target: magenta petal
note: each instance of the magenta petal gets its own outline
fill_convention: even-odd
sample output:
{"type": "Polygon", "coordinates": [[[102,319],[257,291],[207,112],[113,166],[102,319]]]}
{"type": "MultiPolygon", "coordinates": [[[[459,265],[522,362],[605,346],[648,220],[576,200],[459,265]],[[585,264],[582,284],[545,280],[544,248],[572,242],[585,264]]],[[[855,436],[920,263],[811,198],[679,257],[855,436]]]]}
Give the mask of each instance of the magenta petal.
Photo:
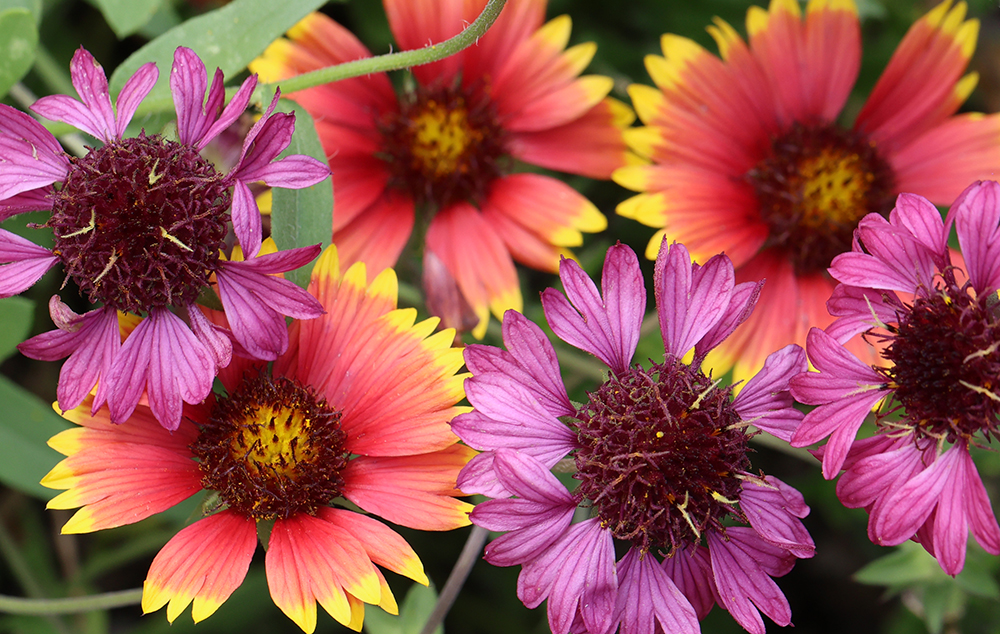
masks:
{"type": "Polygon", "coordinates": [[[877,214],[868,214],[859,224],[857,234],[867,253],[854,251],[838,255],[833,260],[829,269],[830,274],[841,283],[859,287],[911,292],[923,285],[929,288],[933,287],[933,278],[944,254],[933,252],[906,231],[892,228],[886,220],[877,214]]]}
{"type": "Polygon", "coordinates": [[[252,193],[245,183],[239,180],[234,183],[231,214],[234,232],[243,250],[247,260],[254,258],[258,255],[262,241],[262,224],[260,210],[252,193]]]}
{"type": "Polygon", "coordinates": [[[762,486],[751,480],[744,481],[740,498],[740,506],[754,530],[767,541],[788,551],[799,558],[809,558],[815,554],[815,545],[807,530],[799,519],[808,515],[809,509],[799,491],[768,475],[765,480],[771,487],[762,486]]]}
{"type": "MultiPolygon", "coordinates": [[[[294,258],[287,257],[287,252],[280,252],[242,262],[225,262],[217,272],[219,294],[234,336],[247,352],[258,359],[274,360],[287,349],[289,339],[284,316],[300,319],[314,318],[324,313],[320,304],[304,290],[290,282],[267,273],[276,262],[297,262],[294,258]],[[272,256],[283,256],[272,262],[258,263],[272,256]]],[[[294,250],[314,254],[318,249],[304,248],[294,250]]]]}
{"type": "Polygon", "coordinates": [[[223,329],[211,323],[197,305],[188,305],[187,312],[192,331],[195,335],[205,346],[214,359],[216,371],[228,366],[232,359],[233,347],[231,341],[223,329]]]}
{"type": "Polygon", "coordinates": [[[48,186],[65,179],[68,172],[69,165],[65,158],[42,151],[29,141],[0,135],[0,155],[4,159],[0,164],[0,199],[7,199],[21,193],[48,186]]]}
{"type": "Polygon", "coordinates": [[[717,591],[715,587],[708,549],[703,546],[694,546],[677,550],[672,556],[665,559],[662,564],[664,570],[687,599],[694,609],[699,620],[705,618],[717,601],[717,591]]]}
{"type": "Polygon", "coordinates": [[[893,291],[883,291],[838,284],[827,303],[827,308],[831,315],[839,318],[825,328],[825,332],[838,342],[844,344],[856,335],[882,324],[888,324],[897,322],[896,311],[883,301],[883,295],[898,299],[893,291]]]}
{"type": "Polygon", "coordinates": [[[605,261],[602,283],[606,294],[603,299],[594,283],[575,261],[564,259],[560,262],[560,277],[566,292],[566,297],[551,288],[542,292],[542,302],[546,317],[554,332],[565,341],[598,357],[617,373],[627,370],[637,344],[645,302],[645,291],[636,256],[628,247],[619,244],[609,248],[605,261]]]}
{"type": "Polygon", "coordinates": [[[969,186],[959,197],[949,212],[949,219],[953,218],[958,238],[970,281],[978,293],[993,293],[1000,287],[1000,184],[993,181],[982,181],[969,186]]]}
{"type": "Polygon", "coordinates": [[[729,302],[721,318],[696,344],[696,358],[702,358],[723,341],[752,314],[760,295],[764,281],[740,283],[735,286],[729,302]]]}
{"type": "Polygon", "coordinates": [[[618,564],[619,586],[615,611],[615,620],[621,624],[620,634],[655,634],[659,632],[699,634],[700,630],[698,617],[693,607],[667,574],[649,553],[643,558],[635,548],[631,548],[618,564]]]}
{"type": "MultiPolygon", "coordinates": [[[[940,456],[928,467],[910,479],[903,485],[888,492],[880,513],[871,515],[874,522],[873,531],[880,545],[897,545],[911,538],[938,504],[946,487],[953,487],[951,480],[957,476],[962,453],[967,451],[964,445],[954,445],[940,456]]],[[[936,551],[941,537],[945,537],[935,530],[934,540],[936,551]]],[[[968,531],[963,525],[962,531],[968,531]]]]}
{"type": "Polygon", "coordinates": [[[244,178],[249,182],[260,180],[270,187],[278,187],[292,189],[301,189],[319,183],[331,175],[330,168],[327,164],[305,155],[292,155],[272,162],[255,171],[251,177],[244,178]]]}
{"type": "Polygon", "coordinates": [[[57,387],[57,397],[60,409],[65,411],[78,407],[96,383],[101,382],[93,407],[95,411],[103,404],[106,385],[112,363],[121,345],[117,315],[117,311],[107,307],[91,311],[81,316],[73,312],[54,295],[49,301],[50,311],[58,328],[35,336],[18,345],[19,351],[30,358],[47,361],[53,361],[69,356],[68,360],[62,366],[57,387]]]}
{"type": "MultiPolygon", "coordinates": [[[[919,195],[908,193],[901,193],[897,198],[895,206],[890,215],[889,220],[891,225],[902,228],[924,245],[931,253],[944,254],[947,249],[947,230],[937,208],[927,199],[919,195]]],[[[944,265],[943,261],[938,263],[944,265]]]]}
{"type": "Polygon", "coordinates": [[[726,531],[730,539],[726,540],[714,532],[707,533],[708,544],[714,576],[722,604],[742,627],[752,634],[765,634],[765,627],[758,609],[779,625],[786,626],[791,623],[791,612],[788,602],[778,586],[753,556],[742,533],[751,529],[730,528],[726,531]]]}
{"type": "MultiPolygon", "coordinates": [[[[256,74],[245,79],[240,88],[223,110],[219,117],[197,141],[192,140],[199,152],[212,140],[231,125],[241,116],[248,106],[257,83],[257,78],[256,74]]],[[[222,97],[216,97],[217,91],[222,92],[221,73],[217,70],[210,92],[208,105],[214,103],[213,99],[221,103],[222,97]],[[221,88],[216,88],[216,80],[221,88]]],[[[214,110],[206,110],[206,116],[214,116],[214,110]]],[[[275,99],[265,116],[272,112],[275,104],[275,99]]],[[[244,153],[249,139],[249,135],[244,142],[244,153]]],[[[254,127],[259,127],[259,122],[254,127]]]]}
{"type": "Polygon", "coordinates": [[[141,101],[146,97],[158,79],[158,71],[154,63],[145,63],[127,81],[119,94],[116,102],[117,112],[115,130],[115,136],[120,138],[125,131],[141,101]]]}
{"type": "Polygon", "coordinates": [[[26,141],[31,145],[51,155],[62,156],[64,152],[60,144],[50,132],[30,115],[5,104],[0,104],[0,135],[26,141]]]}
{"type": "Polygon", "coordinates": [[[0,200],[0,222],[19,214],[33,211],[52,210],[51,188],[45,187],[41,188],[25,191],[2,200],[0,200]]]}
{"type": "Polygon", "coordinates": [[[160,423],[169,430],[177,429],[181,420],[182,402],[199,403],[206,398],[211,389],[214,378],[215,365],[212,355],[182,320],[165,308],[151,309],[149,316],[141,322],[125,341],[112,367],[108,399],[112,421],[118,423],[125,421],[131,415],[145,388],[150,408],[160,423]]]}
{"type": "Polygon", "coordinates": [[[935,555],[942,569],[948,574],[954,576],[961,572],[964,566],[969,529],[967,511],[969,480],[974,477],[978,481],[978,473],[964,443],[958,443],[950,449],[957,454],[954,473],[947,478],[934,514],[932,541],[935,555]]]}
{"type": "Polygon", "coordinates": [[[836,492],[842,503],[849,508],[869,507],[886,492],[900,486],[924,468],[921,459],[922,454],[907,438],[905,443],[897,444],[881,435],[855,442],[855,447],[864,455],[854,456],[854,449],[851,455],[853,462],[837,483],[836,492]]]}
{"type": "Polygon", "coordinates": [[[43,97],[30,107],[33,111],[44,117],[70,124],[107,143],[117,137],[113,133],[116,127],[106,76],[102,68],[90,53],[81,47],[75,52],[70,65],[72,82],[83,103],[64,95],[56,95],[43,97]]]}
{"type": "Polygon", "coordinates": [[[170,84],[177,117],[178,137],[181,143],[202,148],[201,144],[224,101],[224,90],[222,70],[217,69],[206,102],[207,73],[203,62],[193,50],[185,47],[176,47],[171,71],[170,84]]]}
{"type": "Polygon", "coordinates": [[[704,266],[692,265],[687,249],[681,244],[668,245],[665,240],[661,245],[654,269],[654,288],[656,292],[656,303],[666,352],[680,359],[723,319],[730,302],[735,284],[735,273],[731,262],[726,256],[714,256],[704,266]]]}
{"type": "Polygon", "coordinates": [[[789,389],[789,382],[791,378],[806,370],[808,366],[805,353],[799,346],[792,344],[768,356],[763,367],[745,386],[733,402],[733,406],[743,420],[787,442],[802,421],[803,413],[794,407],[794,402],[789,389]]]}
{"type": "Polygon", "coordinates": [[[615,569],[613,541],[609,532],[601,527],[598,519],[594,518],[571,526],[564,537],[535,561],[525,564],[518,580],[518,596],[527,607],[536,607],[548,596],[548,619],[553,634],[565,634],[569,632],[578,609],[589,631],[603,633],[609,629],[612,622],[617,580],[615,569]]]}
{"type": "MultiPolygon", "coordinates": [[[[272,115],[280,97],[280,88],[275,93],[269,105],[259,120],[251,127],[246,136],[243,143],[240,156],[233,168],[226,177],[229,180],[243,180],[240,174],[244,167],[244,164],[248,164],[247,156],[253,154],[257,138],[272,115]]],[[[224,117],[238,97],[241,97],[239,92],[234,98],[223,114],[224,117]]],[[[248,83],[244,82],[241,92],[248,83]]],[[[289,131],[287,135],[290,141],[291,134],[289,131]]],[[[256,83],[256,74],[252,78],[256,83]]],[[[249,93],[246,98],[249,99],[249,93]]]]}
{"type": "Polygon", "coordinates": [[[22,292],[33,285],[46,272],[58,262],[58,258],[49,250],[39,246],[28,240],[5,230],[0,229],[0,263],[4,263],[0,268],[0,297],[8,297],[22,292]]]}
{"type": "Polygon", "coordinates": [[[463,467],[457,478],[457,487],[467,494],[479,494],[496,499],[509,497],[513,494],[501,484],[494,468],[495,453],[491,451],[486,451],[475,456],[463,467]]]}
{"type": "Polygon", "coordinates": [[[994,555],[1000,554],[1000,529],[990,501],[980,476],[970,455],[966,455],[961,458],[965,463],[965,469],[966,473],[963,494],[969,526],[978,543],[988,552],[994,555]]]}

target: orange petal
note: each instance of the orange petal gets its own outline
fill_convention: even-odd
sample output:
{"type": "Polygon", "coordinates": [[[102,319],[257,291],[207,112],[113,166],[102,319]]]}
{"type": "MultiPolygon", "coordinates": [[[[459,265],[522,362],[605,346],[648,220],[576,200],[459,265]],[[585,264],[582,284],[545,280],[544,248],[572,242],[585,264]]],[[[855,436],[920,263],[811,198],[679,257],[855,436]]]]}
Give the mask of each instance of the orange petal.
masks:
{"type": "Polygon", "coordinates": [[[465,299],[480,318],[480,323],[472,334],[478,338],[483,338],[490,311],[500,320],[507,309],[522,310],[522,299],[518,278],[511,256],[503,242],[492,227],[486,222],[478,210],[466,203],[459,203],[440,211],[432,221],[426,236],[426,245],[444,264],[456,280],[465,299]]]}
{"type": "Polygon", "coordinates": [[[456,479],[459,471],[477,452],[460,444],[441,451],[415,456],[380,458],[361,457],[351,460],[344,472],[345,485],[342,492],[345,497],[366,511],[376,514],[396,524],[423,530],[448,530],[469,524],[468,514],[473,506],[450,497],[457,494],[456,479]]]}
{"type": "Polygon", "coordinates": [[[171,623],[193,600],[192,616],[196,623],[213,614],[241,583],[245,577],[256,546],[257,539],[255,523],[229,511],[223,511],[198,521],[182,530],[167,543],[154,559],[143,587],[142,608],[144,613],[153,612],[168,604],[167,617],[171,623]]]}
{"type": "Polygon", "coordinates": [[[982,179],[995,179],[1000,172],[1000,114],[986,115],[971,113],[953,117],[920,136],[889,159],[897,182],[896,190],[919,194],[939,205],[948,205],[972,182],[982,179]]]}
{"type": "Polygon", "coordinates": [[[316,602],[318,601],[333,618],[344,625],[354,624],[348,594],[367,603],[378,604],[381,599],[381,586],[377,572],[360,543],[339,525],[305,514],[299,514],[290,518],[276,521],[271,533],[265,562],[268,584],[272,598],[277,606],[307,633],[313,633],[316,623],[316,602]]]}
{"type": "Polygon", "coordinates": [[[855,129],[870,136],[885,151],[890,152],[902,147],[955,112],[968,95],[968,86],[959,81],[975,48],[979,25],[978,20],[964,20],[967,5],[963,1],[952,6],[952,0],[945,0],[915,23],[899,45],[856,120],[855,129]]]}
{"type": "Polygon", "coordinates": [[[318,516],[324,520],[339,527],[350,534],[359,541],[373,563],[425,585],[429,582],[419,558],[409,545],[399,534],[373,518],[351,511],[326,507],[319,510],[318,516]]]}

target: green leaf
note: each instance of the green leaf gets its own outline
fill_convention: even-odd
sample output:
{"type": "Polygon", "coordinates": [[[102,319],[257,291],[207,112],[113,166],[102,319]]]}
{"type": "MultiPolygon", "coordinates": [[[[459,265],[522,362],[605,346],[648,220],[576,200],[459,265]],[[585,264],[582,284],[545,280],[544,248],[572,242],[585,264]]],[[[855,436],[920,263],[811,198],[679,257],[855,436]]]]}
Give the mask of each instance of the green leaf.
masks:
{"type": "Polygon", "coordinates": [[[5,325],[0,331],[0,361],[4,360],[14,353],[17,345],[23,341],[29,333],[33,320],[35,303],[31,299],[15,296],[0,300],[0,324],[5,325]]]}
{"type": "Polygon", "coordinates": [[[35,16],[27,8],[17,7],[0,11],[0,96],[6,95],[10,88],[24,77],[34,64],[35,54],[38,42],[38,32],[35,16]]]}
{"type": "Polygon", "coordinates": [[[954,584],[927,586],[924,590],[922,600],[924,611],[923,618],[928,629],[933,634],[941,634],[945,620],[951,622],[960,618],[964,610],[965,602],[965,594],[954,584]]]}
{"type": "Polygon", "coordinates": [[[42,13],[42,0],[0,0],[0,12],[15,8],[22,8],[28,10],[34,17],[36,24],[41,21],[42,13]]]}
{"type": "Polygon", "coordinates": [[[962,572],[954,578],[959,587],[969,594],[990,599],[1000,599],[1000,587],[993,575],[982,562],[981,557],[990,557],[981,551],[970,549],[962,572]]]}
{"type": "Polygon", "coordinates": [[[164,0],[92,0],[96,5],[118,38],[121,39],[136,32],[144,26],[158,10],[164,0]]]}
{"type": "Polygon", "coordinates": [[[34,395],[0,375],[0,401],[4,408],[4,415],[0,422],[0,481],[25,493],[44,499],[53,497],[55,492],[40,485],[39,480],[61,459],[58,454],[46,446],[46,442],[50,437],[72,425],[53,411],[52,407],[34,395]]]}
{"type": "MultiPolygon", "coordinates": [[[[433,586],[427,587],[414,583],[409,590],[403,603],[400,608],[398,617],[379,610],[366,611],[364,625],[364,631],[368,634],[419,634],[431,613],[437,601],[438,596],[433,586]]],[[[439,625],[434,631],[434,634],[444,634],[443,626],[439,625]]]]}
{"type": "Polygon", "coordinates": [[[116,94],[141,65],[151,61],[157,63],[160,73],[158,81],[145,100],[146,104],[160,105],[164,110],[172,106],[169,87],[169,74],[175,49],[182,45],[192,48],[203,60],[210,74],[217,66],[229,77],[242,70],[270,44],[306,15],[324,4],[324,0],[236,0],[221,8],[184,22],[141,48],[124,61],[113,73],[110,80],[111,92],[116,94]]]}
{"type": "MultiPolygon", "coordinates": [[[[271,234],[280,250],[319,244],[324,248],[331,243],[334,200],[330,178],[310,187],[298,190],[274,188],[272,192],[271,234]]],[[[326,158],[311,116],[299,106],[295,111],[296,117],[295,131],[289,146],[282,156],[293,154],[306,154],[326,163],[326,158]]],[[[297,270],[286,273],[285,277],[303,287],[308,286],[312,265],[307,265],[297,270]]],[[[282,100],[278,109],[290,112],[296,104],[282,100]]]]}
{"type": "Polygon", "coordinates": [[[853,578],[860,583],[872,585],[883,585],[887,586],[908,585],[936,580],[946,579],[947,575],[941,570],[938,562],[919,545],[911,542],[907,542],[900,546],[895,552],[871,562],[856,573],[853,578]]]}

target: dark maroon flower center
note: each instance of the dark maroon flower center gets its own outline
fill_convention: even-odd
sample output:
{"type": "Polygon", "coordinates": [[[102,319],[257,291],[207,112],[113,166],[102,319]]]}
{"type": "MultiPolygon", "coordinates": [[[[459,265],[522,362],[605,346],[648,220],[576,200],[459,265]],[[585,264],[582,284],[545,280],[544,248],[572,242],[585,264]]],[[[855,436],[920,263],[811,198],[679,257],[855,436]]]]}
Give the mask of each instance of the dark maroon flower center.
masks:
{"type": "Polygon", "coordinates": [[[488,95],[481,89],[455,86],[430,89],[419,86],[411,98],[400,103],[400,110],[379,123],[383,138],[382,158],[387,162],[390,173],[390,185],[408,192],[417,203],[438,210],[461,200],[479,204],[485,199],[490,183],[503,174],[499,160],[506,154],[504,146],[504,133],[488,95]]]}
{"type": "Polygon", "coordinates": [[[338,496],[344,483],[342,475],[350,454],[345,445],[346,434],[340,427],[341,413],[316,398],[310,389],[289,378],[272,378],[261,374],[247,376],[239,387],[227,398],[218,399],[198,438],[190,448],[200,461],[203,488],[217,491],[222,501],[235,511],[258,520],[287,518],[298,513],[312,513],[338,496]]]}
{"type": "Polygon", "coordinates": [[[629,541],[644,552],[657,547],[673,550],[698,541],[706,530],[723,530],[722,520],[730,515],[743,518],[737,507],[742,486],[739,474],[750,467],[747,451],[748,434],[732,404],[730,387],[721,389],[700,370],[669,356],[664,364],[654,364],[648,371],[636,366],[620,375],[613,374],[577,414],[580,447],[575,454],[577,477],[581,482],[575,494],[591,503],[603,525],[618,539],[629,541]]]}
{"type": "Polygon", "coordinates": [[[894,177],[890,166],[879,155],[873,143],[861,136],[831,125],[811,126],[796,124],[787,132],[775,138],[766,157],[748,171],[745,177],[754,187],[762,220],[769,226],[769,235],[763,248],[775,248],[785,252],[799,274],[824,271],[836,255],[850,250],[853,232],[859,220],[869,213],[887,214],[893,203],[894,177]]]}
{"type": "Polygon", "coordinates": [[[118,140],[91,151],[83,158],[73,159],[65,184],[54,195],[53,211],[48,224],[55,234],[55,251],[61,258],[67,273],[92,302],[139,314],[156,307],[190,304],[196,299],[217,265],[227,226],[231,197],[220,173],[193,148],[144,133],[138,137],[118,140]]]}
{"type": "Polygon", "coordinates": [[[904,422],[882,422],[883,426],[912,428],[918,438],[931,438],[953,443],[960,439],[971,440],[978,431],[989,437],[998,435],[997,425],[1000,408],[1000,324],[996,294],[982,297],[971,297],[969,284],[959,288],[952,271],[944,273],[945,282],[928,297],[918,297],[909,310],[899,312],[900,320],[883,355],[893,366],[878,370],[885,375],[893,389],[894,405],[890,405],[889,412],[896,411],[900,406],[906,410],[904,422]]]}

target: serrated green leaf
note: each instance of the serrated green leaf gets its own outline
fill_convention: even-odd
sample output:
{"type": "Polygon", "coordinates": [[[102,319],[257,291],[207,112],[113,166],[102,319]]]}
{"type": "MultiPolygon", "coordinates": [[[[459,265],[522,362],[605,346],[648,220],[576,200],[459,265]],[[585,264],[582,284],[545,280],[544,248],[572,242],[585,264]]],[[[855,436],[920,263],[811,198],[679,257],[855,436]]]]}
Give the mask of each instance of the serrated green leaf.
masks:
{"type": "MultiPolygon", "coordinates": [[[[414,583],[408,591],[405,599],[400,607],[398,617],[379,610],[366,611],[364,626],[364,631],[368,634],[419,634],[431,613],[437,601],[438,595],[433,586],[427,587],[414,583]]],[[[434,634],[444,634],[443,626],[439,625],[434,631],[434,634]]]]}
{"type": "Polygon", "coordinates": [[[25,340],[30,330],[33,320],[35,303],[31,299],[15,296],[0,300],[0,323],[3,327],[0,331],[0,361],[4,360],[15,352],[17,345],[25,340]]]}
{"type": "Polygon", "coordinates": [[[899,547],[895,552],[880,558],[870,563],[854,574],[854,579],[858,582],[871,585],[883,585],[887,586],[908,585],[947,578],[936,560],[917,544],[908,542],[899,547]]]}
{"type": "Polygon", "coordinates": [[[70,423],[54,412],[51,406],[40,399],[4,377],[0,377],[0,403],[3,403],[4,415],[0,422],[0,482],[26,493],[47,500],[57,493],[41,486],[38,481],[59,461],[60,456],[46,445],[46,441],[55,434],[70,427],[70,423]]]}
{"type": "Polygon", "coordinates": [[[110,80],[111,92],[116,94],[141,65],[148,62],[156,62],[160,72],[158,81],[147,97],[146,102],[163,104],[163,109],[170,108],[169,74],[175,49],[182,45],[192,48],[203,60],[210,73],[218,66],[229,77],[242,70],[270,44],[306,15],[324,4],[324,0],[236,0],[220,8],[184,22],[142,47],[123,62],[113,73],[110,80]]]}
{"type": "Polygon", "coordinates": [[[38,41],[38,31],[35,17],[28,8],[16,7],[0,11],[0,96],[6,95],[10,88],[24,77],[33,65],[38,41]]]}
{"type": "Polygon", "coordinates": [[[34,18],[36,23],[40,22],[42,13],[42,4],[41,0],[0,0],[0,12],[15,8],[22,8],[28,10],[34,18]]]}
{"type": "Polygon", "coordinates": [[[152,18],[164,0],[92,0],[120,40],[138,31],[152,18]]]}
{"type": "MultiPolygon", "coordinates": [[[[324,248],[330,244],[332,235],[332,219],[334,200],[331,180],[328,178],[312,186],[298,190],[274,188],[272,194],[271,233],[280,250],[319,244],[324,248]]],[[[320,142],[311,116],[296,104],[282,100],[279,109],[286,112],[294,110],[296,115],[295,131],[289,146],[282,156],[293,154],[303,154],[311,156],[325,163],[325,153],[320,142]]],[[[286,273],[286,278],[303,287],[308,285],[312,265],[307,265],[297,270],[286,273]]]]}

